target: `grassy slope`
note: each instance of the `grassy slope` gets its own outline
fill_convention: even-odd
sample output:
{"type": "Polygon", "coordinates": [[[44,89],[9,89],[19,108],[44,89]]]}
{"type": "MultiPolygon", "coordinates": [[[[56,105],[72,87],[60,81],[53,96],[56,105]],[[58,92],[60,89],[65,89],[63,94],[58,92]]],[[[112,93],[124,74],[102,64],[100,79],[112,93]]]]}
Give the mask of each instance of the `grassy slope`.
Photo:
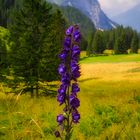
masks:
{"type": "MultiPolygon", "coordinates": [[[[81,101],[81,105],[79,109],[81,114],[81,119],[80,124],[76,125],[74,131],[73,140],[106,140],[104,139],[113,140],[136,139],[140,139],[140,97],[140,85],[139,87],[140,79],[140,62],[137,61],[140,60],[140,55],[121,55],[117,56],[93,57],[81,60],[81,77],[79,81],[81,89],[79,96],[81,101]]],[[[3,94],[4,90],[1,85],[0,92],[0,139],[7,140],[23,139],[24,140],[38,140],[42,139],[49,140],[55,140],[55,137],[53,136],[53,132],[56,127],[56,115],[61,112],[62,109],[58,105],[55,98],[46,97],[38,99],[31,99],[27,96],[14,97],[11,95],[7,96],[3,94]]]]}
{"type": "Polygon", "coordinates": [[[102,56],[90,57],[86,58],[86,57],[81,59],[81,63],[110,63],[125,62],[139,62],[140,60],[140,54],[132,54],[130,55],[116,55],[104,56],[100,57],[102,56]]]}

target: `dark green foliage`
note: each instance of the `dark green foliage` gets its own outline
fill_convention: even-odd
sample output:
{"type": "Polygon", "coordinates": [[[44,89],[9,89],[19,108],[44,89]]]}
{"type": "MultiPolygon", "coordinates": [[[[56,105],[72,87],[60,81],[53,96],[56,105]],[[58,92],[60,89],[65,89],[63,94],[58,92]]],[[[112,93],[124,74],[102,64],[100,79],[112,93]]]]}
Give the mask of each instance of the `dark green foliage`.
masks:
{"type": "Polygon", "coordinates": [[[18,9],[23,6],[22,5],[23,0],[0,0],[0,26],[7,27],[8,23],[10,23],[10,19],[11,13],[15,8],[18,9]]]}
{"type": "Polygon", "coordinates": [[[87,45],[86,55],[89,56],[92,54],[93,54],[93,48],[90,46],[92,46],[93,38],[94,40],[93,36],[94,38],[94,33],[93,33],[90,38],[89,41],[90,39],[89,43],[88,47],[87,45]]]}
{"type": "Polygon", "coordinates": [[[120,34],[120,36],[117,36],[115,42],[114,48],[115,54],[123,54],[127,53],[127,48],[125,42],[125,37],[126,37],[124,33],[120,34]]]}
{"type": "Polygon", "coordinates": [[[0,75],[8,68],[9,63],[8,56],[10,44],[10,34],[8,30],[2,27],[0,27],[0,72],[2,72],[0,75]]]}
{"type": "Polygon", "coordinates": [[[4,42],[0,39],[0,66],[1,70],[3,66],[4,68],[6,64],[5,61],[6,63],[7,53],[6,46],[4,42]]]}
{"type": "Polygon", "coordinates": [[[7,26],[7,22],[10,8],[11,8],[12,5],[13,7],[14,1],[15,0],[0,0],[0,26],[2,26],[6,27],[7,26]]]}
{"type": "Polygon", "coordinates": [[[107,44],[106,48],[109,50],[113,50],[113,48],[115,40],[114,32],[110,31],[110,33],[108,33],[109,35],[107,42],[107,44]]]}
{"type": "Polygon", "coordinates": [[[137,53],[138,51],[139,46],[139,42],[140,38],[137,32],[131,28],[129,27],[124,28],[123,26],[119,26],[115,29],[114,29],[107,31],[98,31],[95,33],[95,37],[93,34],[90,45],[88,47],[87,51],[87,55],[90,56],[90,54],[97,53],[104,53],[102,52],[106,49],[109,50],[114,50],[115,54],[124,54],[128,53],[128,51],[130,48],[132,53],[137,53]]]}
{"type": "Polygon", "coordinates": [[[133,53],[137,53],[138,52],[139,44],[139,38],[137,33],[135,32],[134,32],[131,44],[131,52],[133,53]]]}
{"type": "Polygon", "coordinates": [[[140,103],[140,96],[136,96],[135,98],[134,96],[134,100],[139,103],[140,103]]]}
{"type": "Polygon", "coordinates": [[[42,70],[41,75],[42,79],[49,81],[56,80],[58,80],[58,70],[57,72],[58,65],[60,62],[58,58],[58,54],[60,53],[60,49],[62,48],[63,44],[63,40],[64,36],[65,28],[66,25],[65,20],[62,16],[61,12],[58,9],[53,15],[50,20],[51,20],[50,30],[51,32],[49,35],[48,33],[47,42],[48,45],[45,53],[46,57],[41,61],[42,65],[42,70]]]}
{"type": "Polygon", "coordinates": [[[98,54],[102,54],[105,49],[105,47],[103,35],[102,31],[96,31],[96,32],[94,36],[92,47],[93,49],[93,53],[98,54]]]}
{"type": "Polygon", "coordinates": [[[11,60],[12,66],[14,70],[14,75],[19,78],[20,78],[25,82],[26,86],[28,86],[32,89],[30,90],[32,94],[35,87],[36,91],[36,92],[38,96],[38,82],[41,80],[45,80],[50,81],[58,79],[57,73],[58,61],[58,54],[61,48],[65,22],[63,18],[62,17],[60,12],[54,13],[52,13],[51,6],[44,0],[24,0],[23,5],[21,9],[15,9],[14,13],[13,13],[9,27],[11,32],[11,37],[14,43],[13,44],[11,48],[11,60]]]}
{"type": "Polygon", "coordinates": [[[86,50],[89,45],[88,42],[84,37],[83,35],[81,42],[80,50],[81,49],[82,50],[86,50]]]}

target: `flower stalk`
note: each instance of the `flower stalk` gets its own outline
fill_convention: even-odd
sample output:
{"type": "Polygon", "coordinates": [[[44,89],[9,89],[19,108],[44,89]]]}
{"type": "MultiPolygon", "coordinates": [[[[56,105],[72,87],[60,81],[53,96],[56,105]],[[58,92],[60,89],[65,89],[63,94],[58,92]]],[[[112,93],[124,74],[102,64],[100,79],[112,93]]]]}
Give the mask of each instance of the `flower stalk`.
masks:
{"type": "Polygon", "coordinates": [[[81,36],[78,25],[74,25],[76,26],[71,26],[66,30],[65,34],[64,45],[59,57],[61,59],[61,63],[58,68],[58,71],[61,76],[61,84],[59,89],[58,90],[57,101],[61,104],[59,105],[64,105],[63,114],[59,114],[57,117],[58,127],[59,125],[61,129],[60,130],[55,132],[56,137],[58,137],[62,140],[70,140],[72,135],[73,129],[73,124],[75,124],[79,123],[80,115],[77,109],[80,105],[80,102],[78,98],[77,99],[77,94],[80,90],[77,80],[80,76],[80,68],[78,63],[80,55],[80,44],[81,36]]]}

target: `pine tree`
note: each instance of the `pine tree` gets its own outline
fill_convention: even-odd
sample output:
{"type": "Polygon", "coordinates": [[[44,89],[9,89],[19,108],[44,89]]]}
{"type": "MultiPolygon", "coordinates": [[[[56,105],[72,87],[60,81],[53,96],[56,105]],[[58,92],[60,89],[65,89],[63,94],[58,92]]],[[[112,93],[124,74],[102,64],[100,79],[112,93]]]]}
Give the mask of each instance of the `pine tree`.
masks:
{"type": "Polygon", "coordinates": [[[47,41],[48,47],[46,50],[45,54],[43,55],[46,55],[44,59],[46,59],[42,61],[42,70],[44,70],[41,72],[42,76],[41,74],[42,79],[49,81],[56,80],[58,80],[58,73],[57,68],[58,70],[58,65],[60,62],[58,58],[58,54],[60,53],[60,48],[62,48],[64,35],[65,30],[66,26],[66,24],[65,20],[62,15],[60,11],[58,9],[53,15],[50,20],[51,20],[51,24],[49,28],[50,28],[50,34],[48,34],[48,37],[46,41],[47,41]],[[46,71],[45,74],[43,71],[46,71]]]}
{"type": "Polygon", "coordinates": [[[10,35],[9,30],[2,27],[0,27],[0,71],[2,71],[2,70],[7,68],[9,64],[8,55],[9,51],[8,53],[9,50],[10,42],[10,35]]]}
{"type": "MultiPolygon", "coordinates": [[[[38,84],[39,80],[44,79],[42,80],[47,79],[48,81],[52,80],[57,79],[57,77],[55,73],[54,75],[54,69],[58,65],[57,56],[61,47],[61,45],[60,40],[62,41],[62,37],[61,39],[57,40],[57,37],[61,38],[60,37],[64,34],[55,30],[60,27],[61,24],[58,20],[58,23],[55,23],[56,26],[54,27],[54,23],[53,19],[57,18],[50,12],[52,12],[51,7],[45,0],[24,0],[23,3],[23,7],[20,9],[15,11],[12,17],[10,25],[9,25],[12,36],[12,40],[15,42],[11,48],[12,53],[11,56],[12,64],[14,71],[14,75],[17,77],[22,77],[22,78],[26,85],[27,86],[29,87],[31,92],[31,96],[35,95],[34,94],[34,89],[36,89],[36,94],[38,97],[38,84]],[[60,23],[59,25],[57,24],[60,23]]],[[[56,73],[56,69],[55,72],[56,73]]]]}
{"type": "Polygon", "coordinates": [[[10,9],[14,6],[15,2],[15,0],[0,0],[0,26],[8,27],[7,26],[7,25],[10,13],[10,9]]]}
{"type": "Polygon", "coordinates": [[[138,52],[139,44],[139,40],[138,36],[136,32],[134,32],[131,44],[131,52],[133,53],[137,53],[138,52]]]}
{"type": "Polygon", "coordinates": [[[114,50],[115,54],[126,54],[127,52],[127,48],[125,40],[126,36],[122,29],[120,28],[118,32],[118,34],[116,34],[115,39],[114,50]]]}
{"type": "Polygon", "coordinates": [[[112,50],[113,50],[115,39],[114,31],[113,30],[109,32],[109,39],[107,43],[107,49],[112,50]]]}
{"type": "Polygon", "coordinates": [[[92,48],[93,46],[93,52],[98,54],[102,54],[105,49],[104,39],[103,36],[103,32],[99,31],[98,30],[95,34],[93,41],[92,48]]]}
{"type": "Polygon", "coordinates": [[[92,54],[93,54],[93,50],[92,46],[94,37],[94,31],[90,37],[89,41],[86,52],[86,55],[89,56],[92,54]]]}

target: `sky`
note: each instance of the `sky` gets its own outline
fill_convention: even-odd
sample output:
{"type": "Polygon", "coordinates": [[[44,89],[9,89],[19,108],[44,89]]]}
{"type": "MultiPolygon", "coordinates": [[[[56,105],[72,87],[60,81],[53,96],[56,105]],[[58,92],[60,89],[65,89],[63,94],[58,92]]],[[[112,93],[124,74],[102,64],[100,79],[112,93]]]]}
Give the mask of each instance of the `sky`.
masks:
{"type": "Polygon", "coordinates": [[[118,15],[128,10],[129,9],[133,8],[135,6],[139,3],[140,3],[140,0],[99,0],[99,1],[101,5],[101,7],[104,11],[109,17],[113,17],[118,15]]]}

